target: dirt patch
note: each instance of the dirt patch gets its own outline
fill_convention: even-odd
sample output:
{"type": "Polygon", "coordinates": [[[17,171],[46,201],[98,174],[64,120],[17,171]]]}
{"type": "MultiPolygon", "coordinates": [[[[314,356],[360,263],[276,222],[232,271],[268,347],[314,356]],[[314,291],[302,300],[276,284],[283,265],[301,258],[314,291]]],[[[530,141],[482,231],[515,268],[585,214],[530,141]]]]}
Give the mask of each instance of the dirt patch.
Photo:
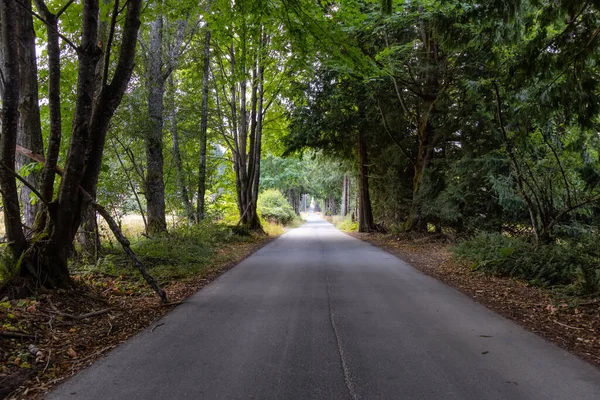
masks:
{"type": "Polygon", "coordinates": [[[485,306],[561,347],[575,354],[594,365],[600,368],[600,298],[578,298],[567,296],[558,292],[530,285],[526,282],[508,278],[498,277],[472,270],[469,266],[453,259],[448,243],[423,238],[416,240],[410,240],[389,235],[357,233],[350,233],[353,237],[363,240],[387,251],[403,260],[422,272],[456,288],[485,306]]]}
{"type": "Polygon", "coordinates": [[[130,278],[106,276],[91,274],[76,276],[77,289],[69,291],[47,291],[26,299],[0,302],[0,398],[19,399],[33,399],[41,397],[60,382],[72,376],[130,337],[151,324],[201,288],[272,240],[266,236],[258,236],[255,241],[225,244],[217,250],[212,266],[197,276],[164,285],[171,304],[161,305],[157,296],[138,281],[133,282],[130,278]]]}

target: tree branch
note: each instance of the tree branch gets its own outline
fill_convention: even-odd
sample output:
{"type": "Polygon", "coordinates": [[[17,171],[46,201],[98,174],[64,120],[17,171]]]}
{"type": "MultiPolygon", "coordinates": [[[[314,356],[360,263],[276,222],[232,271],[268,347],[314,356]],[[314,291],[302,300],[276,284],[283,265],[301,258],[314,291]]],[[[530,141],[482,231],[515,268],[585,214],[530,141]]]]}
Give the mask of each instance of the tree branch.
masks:
{"type": "MultiPolygon", "coordinates": [[[[47,21],[46,19],[32,10],[30,10],[19,0],[14,0],[18,5],[23,8],[29,12],[35,17],[45,24],[49,29],[51,29],[64,41],[76,52],[79,53],[80,49],[76,45],[63,35],[51,25],[47,21]]],[[[42,0],[36,0],[36,6],[43,6],[45,11],[49,12],[47,7],[45,5],[42,0]]]]}
{"type": "MultiPolygon", "coordinates": [[[[59,18],[69,7],[75,0],[69,0],[56,14],[56,18],[59,18]]],[[[44,0],[39,0],[42,1],[44,0]]]]}
{"type": "Polygon", "coordinates": [[[17,173],[17,172],[13,170],[7,165],[2,161],[0,159],[0,165],[2,165],[4,169],[11,173],[12,175],[30,189],[46,206],[49,206],[49,202],[45,199],[37,189],[24,178],[17,173]]]}

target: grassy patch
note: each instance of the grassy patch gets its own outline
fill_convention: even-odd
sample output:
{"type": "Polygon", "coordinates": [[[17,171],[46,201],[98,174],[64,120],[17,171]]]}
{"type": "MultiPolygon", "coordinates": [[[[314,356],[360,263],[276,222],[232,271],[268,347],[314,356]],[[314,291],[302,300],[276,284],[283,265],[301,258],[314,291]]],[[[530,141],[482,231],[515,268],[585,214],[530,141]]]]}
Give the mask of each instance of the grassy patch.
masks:
{"type": "Polygon", "coordinates": [[[335,227],[341,231],[346,232],[354,232],[358,231],[358,221],[352,221],[351,215],[345,217],[339,216],[335,216],[325,217],[328,221],[332,223],[335,227]]]}
{"type": "MultiPolygon", "coordinates": [[[[142,237],[132,244],[132,248],[146,265],[152,275],[163,282],[189,277],[201,274],[223,259],[226,254],[223,249],[238,245],[249,244],[256,242],[256,236],[240,236],[233,233],[230,227],[223,224],[206,222],[200,225],[178,227],[170,230],[169,234],[161,235],[150,238],[142,237]]],[[[129,261],[117,247],[109,252],[94,266],[90,266],[86,269],[91,273],[101,273],[112,276],[127,276],[138,277],[138,273],[130,265],[129,261]]],[[[268,236],[278,236],[281,232],[271,224],[265,224],[268,236]]]]}

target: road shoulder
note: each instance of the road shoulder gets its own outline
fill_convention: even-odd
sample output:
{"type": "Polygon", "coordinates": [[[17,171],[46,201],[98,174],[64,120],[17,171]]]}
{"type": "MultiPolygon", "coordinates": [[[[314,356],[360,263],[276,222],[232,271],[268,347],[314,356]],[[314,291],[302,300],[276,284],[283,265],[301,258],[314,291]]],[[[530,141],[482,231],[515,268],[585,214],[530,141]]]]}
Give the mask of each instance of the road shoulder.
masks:
{"type": "Polygon", "coordinates": [[[406,262],[426,275],[431,276],[458,290],[494,311],[600,368],[600,298],[592,301],[573,298],[557,292],[530,285],[526,282],[508,278],[496,277],[480,272],[471,271],[469,266],[453,259],[448,243],[428,239],[409,240],[393,236],[374,233],[352,233],[347,234],[382,249],[406,262]]]}

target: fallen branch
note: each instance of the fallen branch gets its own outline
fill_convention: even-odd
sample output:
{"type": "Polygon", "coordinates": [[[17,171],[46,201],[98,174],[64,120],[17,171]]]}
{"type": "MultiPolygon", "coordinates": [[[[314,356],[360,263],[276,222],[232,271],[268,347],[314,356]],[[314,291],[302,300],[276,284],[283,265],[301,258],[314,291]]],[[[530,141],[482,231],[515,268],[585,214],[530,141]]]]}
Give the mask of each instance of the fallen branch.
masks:
{"type": "Polygon", "coordinates": [[[129,256],[135,266],[149,285],[160,297],[163,303],[167,303],[167,296],[158,283],[147,271],[146,267],[133,251],[130,246],[130,242],[123,234],[115,220],[110,215],[107,210],[94,201],[92,197],[84,190],[81,187],[80,190],[91,203],[102,217],[104,218],[114,235],[121,245],[126,254],[129,256]]]}
{"type": "Polygon", "coordinates": [[[590,301],[592,302],[580,303],[576,305],[579,307],[597,306],[600,307],[600,302],[596,301],[590,301]]]}
{"type": "Polygon", "coordinates": [[[44,368],[42,372],[42,376],[46,371],[50,363],[52,353],[52,349],[50,347],[47,359],[47,361],[44,368]]]}
{"type": "Polygon", "coordinates": [[[183,304],[184,301],[176,301],[178,302],[173,302],[165,303],[161,304],[160,307],[164,307],[175,306],[182,304],[183,304]]]}
{"type": "Polygon", "coordinates": [[[564,327],[577,330],[582,330],[582,328],[575,327],[567,325],[557,321],[558,320],[551,320],[555,323],[564,327]]]}
{"type": "Polygon", "coordinates": [[[62,312],[57,309],[52,305],[51,305],[57,315],[75,320],[80,320],[106,314],[110,312],[111,310],[112,309],[108,308],[83,314],[79,315],[74,315],[62,312]]]}
{"type": "Polygon", "coordinates": [[[0,337],[9,338],[25,338],[29,339],[34,338],[36,336],[28,334],[19,332],[3,331],[0,331],[0,337]]]}

